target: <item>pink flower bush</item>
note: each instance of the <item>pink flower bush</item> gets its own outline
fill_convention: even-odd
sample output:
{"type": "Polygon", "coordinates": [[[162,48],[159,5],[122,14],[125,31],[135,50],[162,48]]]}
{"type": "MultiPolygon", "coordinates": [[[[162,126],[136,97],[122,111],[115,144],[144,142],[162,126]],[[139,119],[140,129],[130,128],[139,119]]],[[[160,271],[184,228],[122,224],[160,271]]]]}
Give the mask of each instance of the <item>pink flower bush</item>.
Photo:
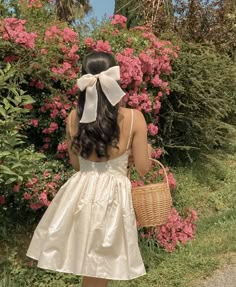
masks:
{"type": "Polygon", "coordinates": [[[190,210],[188,215],[185,219],[181,218],[176,209],[172,209],[171,213],[169,216],[167,224],[164,225],[160,227],[157,231],[156,238],[161,246],[167,251],[169,252],[173,252],[174,251],[176,247],[178,242],[182,243],[180,244],[185,244],[190,240],[194,238],[196,228],[195,223],[198,219],[197,214],[195,210],[190,210]]]}
{"type": "Polygon", "coordinates": [[[137,91],[139,86],[141,85],[143,76],[143,73],[141,69],[141,63],[138,57],[134,55],[134,50],[129,48],[124,49],[121,53],[118,53],[116,57],[118,62],[119,62],[121,74],[121,84],[122,88],[126,89],[129,85],[133,85],[134,91],[137,91]]]}
{"type": "MultiPolygon", "coordinates": [[[[58,190],[69,176],[74,172],[70,171],[66,171],[62,170],[60,174],[56,173],[52,173],[47,169],[39,175],[35,175],[32,179],[25,183],[21,190],[25,190],[24,191],[21,196],[25,200],[25,204],[29,206],[33,211],[37,210],[43,207],[47,207],[51,202],[55,195],[58,190]]],[[[50,162],[49,165],[50,167],[50,162]]]]}
{"type": "Polygon", "coordinates": [[[174,252],[179,243],[185,245],[190,240],[194,239],[196,227],[196,222],[198,219],[197,212],[194,210],[189,210],[188,215],[184,218],[181,217],[175,208],[173,208],[168,218],[168,222],[164,225],[154,228],[148,228],[140,233],[140,237],[144,239],[154,240],[157,244],[164,248],[165,251],[170,252],[174,252]]]}
{"type": "MultiPolygon", "coordinates": [[[[81,61],[85,54],[94,50],[113,54],[120,66],[121,74],[120,84],[126,93],[122,104],[142,111],[148,123],[148,135],[154,149],[152,156],[157,159],[161,156],[162,150],[159,146],[159,140],[158,125],[162,99],[170,93],[167,77],[171,72],[171,61],[177,57],[177,48],[167,41],[161,41],[151,33],[149,27],[138,27],[129,30],[126,28],[127,18],[121,15],[116,15],[88,38],[84,38],[64,23],[47,14],[45,9],[41,9],[45,2],[38,0],[21,0],[20,7],[23,19],[7,18],[0,21],[0,36],[3,41],[7,41],[13,45],[4,55],[4,62],[9,62],[22,70],[22,76],[25,80],[24,90],[33,96],[35,101],[34,105],[30,104],[24,107],[30,111],[30,117],[27,121],[26,133],[38,151],[53,156],[68,165],[68,155],[65,141],[65,124],[68,113],[77,105],[78,89],[75,81],[81,74],[81,61]],[[36,16],[46,21],[37,22],[36,16]]],[[[45,170],[40,177],[39,173],[28,182],[22,183],[18,192],[13,191],[16,196],[21,196],[28,206],[34,210],[47,206],[54,196],[63,180],[62,174],[54,175],[52,171],[45,170]]],[[[132,180],[132,186],[139,186],[155,180],[164,180],[157,172],[153,172],[149,179],[132,180]]],[[[175,187],[176,183],[172,174],[168,171],[168,178],[171,188],[175,187]]]]}
{"type": "Polygon", "coordinates": [[[112,54],[111,47],[108,41],[106,41],[98,40],[94,47],[94,50],[97,51],[103,52],[107,53],[112,54]]]}
{"type": "Polygon", "coordinates": [[[96,42],[91,38],[86,38],[84,41],[84,43],[88,49],[90,49],[94,50],[96,46],[96,42]]]}
{"type": "Polygon", "coordinates": [[[23,46],[28,49],[34,49],[35,47],[35,40],[38,36],[37,34],[32,32],[28,33],[25,28],[25,26],[26,20],[22,20],[15,18],[5,18],[2,23],[0,22],[3,26],[4,28],[2,35],[3,40],[7,41],[10,40],[14,41],[14,42],[23,46]]]}
{"type": "Polygon", "coordinates": [[[111,22],[112,25],[116,25],[119,24],[124,28],[126,27],[127,19],[125,16],[120,15],[116,14],[111,22]]]}
{"type": "Polygon", "coordinates": [[[40,0],[28,0],[28,8],[41,8],[42,6],[42,4],[40,0]]]}

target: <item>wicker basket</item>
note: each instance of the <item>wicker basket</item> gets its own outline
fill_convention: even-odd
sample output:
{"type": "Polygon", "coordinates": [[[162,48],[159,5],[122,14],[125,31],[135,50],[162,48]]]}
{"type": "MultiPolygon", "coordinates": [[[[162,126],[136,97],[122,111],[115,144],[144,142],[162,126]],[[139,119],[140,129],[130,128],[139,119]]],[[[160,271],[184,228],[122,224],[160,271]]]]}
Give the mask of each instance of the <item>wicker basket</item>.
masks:
{"type": "Polygon", "coordinates": [[[132,188],[132,199],[137,221],[142,227],[159,226],[164,224],[168,221],[168,216],[170,212],[172,204],[172,199],[169,187],[168,179],[166,171],[163,165],[158,161],[154,159],[150,159],[159,164],[163,169],[165,177],[165,182],[150,184],[142,186],[132,188]]]}

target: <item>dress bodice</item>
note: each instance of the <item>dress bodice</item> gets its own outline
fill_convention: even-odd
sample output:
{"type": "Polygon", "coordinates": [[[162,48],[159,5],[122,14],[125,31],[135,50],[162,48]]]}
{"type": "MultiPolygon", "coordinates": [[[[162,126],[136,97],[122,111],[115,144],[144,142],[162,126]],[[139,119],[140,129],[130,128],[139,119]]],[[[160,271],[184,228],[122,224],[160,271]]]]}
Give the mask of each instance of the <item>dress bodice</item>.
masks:
{"type": "Polygon", "coordinates": [[[110,160],[102,162],[96,162],[85,159],[81,157],[79,157],[80,165],[80,172],[94,172],[103,173],[105,172],[111,174],[118,175],[122,175],[126,176],[127,174],[128,158],[129,154],[128,150],[121,155],[120,156],[110,160]]]}

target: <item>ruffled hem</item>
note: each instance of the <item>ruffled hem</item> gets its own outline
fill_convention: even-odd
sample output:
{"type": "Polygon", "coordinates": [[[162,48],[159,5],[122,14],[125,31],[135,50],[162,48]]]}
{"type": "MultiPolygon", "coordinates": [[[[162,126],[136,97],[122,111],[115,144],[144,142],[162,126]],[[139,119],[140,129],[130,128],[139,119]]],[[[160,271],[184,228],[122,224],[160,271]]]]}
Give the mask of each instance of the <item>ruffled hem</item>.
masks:
{"type": "MultiPolygon", "coordinates": [[[[128,278],[121,278],[114,277],[107,275],[98,275],[94,276],[94,274],[85,273],[79,272],[79,273],[68,270],[60,269],[54,269],[48,266],[44,266],[44,265],[37,264],[37,268],[38,267],[42,269],[47,270],[54,271],[62,273],[71,274],[78,276],[87,277],[91,277],[95,278],[111,280],[118,281],[123,281],[132,280],[140,277],[146,275],[146,274],[145,270],[143,273],[127,277],[128,278]]],[[[31,258],[37,261],[37,259],[32,256],[31,256],[27,254],[27,257],[31,258]]]]}

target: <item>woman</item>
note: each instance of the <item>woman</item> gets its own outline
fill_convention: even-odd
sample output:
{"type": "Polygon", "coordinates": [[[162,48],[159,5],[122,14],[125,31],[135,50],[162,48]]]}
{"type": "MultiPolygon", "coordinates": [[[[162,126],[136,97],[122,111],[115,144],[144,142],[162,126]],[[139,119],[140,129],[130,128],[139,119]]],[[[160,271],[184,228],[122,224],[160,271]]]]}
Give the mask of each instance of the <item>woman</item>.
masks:
{"type": "Polygon", "coordinates": [[[83,276],[82,287],[106,287],[109,280],[128,280],[144,275],[145,270],[139,249],[135,216],[131,196],[131,184],[127,176],[128,157],[132,155],[132,159],[139,174],[143,177],[148,171],[151,164],[149,160],[151,149],[147,142],[147,127],[142,113],[138,111],[120,107],[120,102],[125,94],[117,82],[120,78],[119,68],[111,55],[101,52],[93,52],[85,57],[82,66],[82,77],[77,81],[80,91],[78,109],[72,111],[69,115],[66,128],[70,160],[72,165],[77,172],[63,185],[48,208],[36,229],[27,253],[28,256],[38,260],[38,266],[42,268],[75,274],[83,276]]]}

